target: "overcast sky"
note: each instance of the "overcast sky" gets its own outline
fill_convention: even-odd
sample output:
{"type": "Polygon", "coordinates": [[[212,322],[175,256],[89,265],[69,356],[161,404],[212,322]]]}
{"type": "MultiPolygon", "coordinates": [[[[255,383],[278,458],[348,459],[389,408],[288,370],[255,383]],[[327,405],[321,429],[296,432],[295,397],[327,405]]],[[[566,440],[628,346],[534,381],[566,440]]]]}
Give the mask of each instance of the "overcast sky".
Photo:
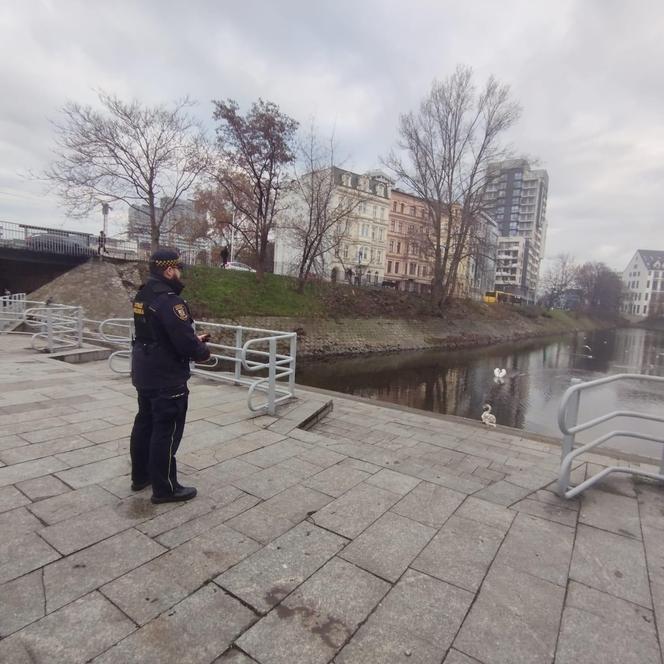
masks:
{"type": "MultiPolygon", "coordinates": [[[[360,171],[375,168],[394,143],[398,114],[415,108],[434,78],[448,77],[459,62],[472,66],[480,83],[491,73],[510,86],[523,108],[522,118],[509,137],[517,152],[536,156],[549,175],[547,256],[569,251],[579,260],[602,260],[621,271],[636,248],[664,248],[664,2],[660,0],[552,0],[548,2],[473,0],[403,0],[313,2],[302,0],[222,2],[215,0],[156,0],[99,2],[68,0],[3,0],[0,4],[0,219],[98,232],[102,216],[84,221],[67,219],[55,199],[26,174],[45,169],[53,146],[49,122],[68,99],[94,105],[98,88],[149,103],[167,102],[187,94],[199,101],[196,112],[213,131],[211,99],[235,98],[244,109],[259,96],[273,101],[302,123],[314,116],[323,130],[334,130],[347,167],[360,171]]],[[[127,214],[114,210],[111,231],[119,232],[127,214]]]]}

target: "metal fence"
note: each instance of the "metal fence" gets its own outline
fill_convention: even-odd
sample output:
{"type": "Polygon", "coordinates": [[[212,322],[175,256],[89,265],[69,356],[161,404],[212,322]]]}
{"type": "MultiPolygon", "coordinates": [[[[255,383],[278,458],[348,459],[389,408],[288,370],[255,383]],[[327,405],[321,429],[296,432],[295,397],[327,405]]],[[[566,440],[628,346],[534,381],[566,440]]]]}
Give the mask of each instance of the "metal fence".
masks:
{"type": "Polygon", "coordinates": [[[642,476],[657,480],[664,481],[664,448],[659,473],[654,473],[624,466],[612,466],[605,468],[575,487],[570,487],[570,478],[573,461],[576,457],[597,447],[616,437],[624,437],[650,441],[664,445],[664,432],[656,436],[635,431],[615,430],[602,435],[592,441],[574,449],[576,434],[618,417],[623,417],[664,423],[664,417],[636,411],[619,410],[610,412],[582,423],[578,423],[581,392],[617,381],[640,381],[664,383],[664,377],[635,374],[618,374],[611,376],[573,385],[564,394],[559,407],[558,418],[559,427],[563,435],[561,464],[558,483],[558,492],[562,497],[571,498],[581,493],[598,482],[611,473],[622,473],[642,476]]]}
{"type": "MultiPolygon", "coordinates": [[[[151,243],[148,235],[135,239],[124,239],[108,237],[77,231],[22,224],[0,220],[0,247],[49,254],[76,256],[83,258],[98,256],[123,260],[148,260],[151,253],[151,243]]],[[[194,241],[186,240],[173,233],[163,233],[161,244],[178,250],[184,262],[190,265],[212,265],[212,244],[209,239],[203,238],[194,241]]]]}
{"type": "MultiPolygon", "coordinates": [[[[209,379],[248,387],[248,408],[253,412],[265,412],[274,415],[279,404],[295,396],[295,380],[297,337],[296,333],[220,324],[201,321],[197,323],[197,330],[211,333],[213,340],[207,343],[212,352],[210,361],[192,365],[192,373],[209,379]],[[256,403],[262,395],[265,399],[256,403]]],[[[117,373],[129,373],[130,342],[133,319],[109,319],[101,322],[99,328],[103,342],[124,346],[109,357],[109,366],[117,373]],[[122,337],[122,330],[130,332],[122,337]]]]}
{"type": "MultiPolygon", "coordinates": [[[[208,344],[212,351],[211,360],[205,363],[192,364],[192,373],[210,380],[221,381],[248,387],[247,407],[253,412],[264,412],[274,415],[279,404],[294,397],[297,339],[296,333],[203,322],[198,322],[198,329],[212,334],[213,340],[208,344]]],[[[82,347],[84,342],[103,345],[114,349],[108,360],[110,369],[117,373],[129,374],[133,319],[109,319],[99,321],[83,318],[81,307],[28,301],[22,293],[1,300],[6,306],[0,308],[0,332],[30,335],[32,349],[50,353],[82,347]],[[19,325],[25,330],[18,330],[19,325]]]]}

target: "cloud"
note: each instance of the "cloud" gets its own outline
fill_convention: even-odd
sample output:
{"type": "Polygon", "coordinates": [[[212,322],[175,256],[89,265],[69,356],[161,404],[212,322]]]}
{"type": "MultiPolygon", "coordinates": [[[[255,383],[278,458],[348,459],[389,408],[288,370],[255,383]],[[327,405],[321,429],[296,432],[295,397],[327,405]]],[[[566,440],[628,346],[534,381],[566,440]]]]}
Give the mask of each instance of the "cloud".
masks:
{"type": "MultiPolygon", "coordinates": [[[[81,221],[66,220],[55,199],[25,173],[44,169],[50,157],[52,134],[49,122],[68,99],[94,104],[96,88],[151,103],[166,102],[187,94],[200,101],[195,111],[212,131],[212,99],[235,98],[245,109],[256,97],[271,99],[304,124],[313,115],[322,131],[335,131],[341,154],[351,155],[346,165],[357,169],[374,168],[395,143],[398,115],[416,107],[433,79],[448,76],[459,62],[474,66],[479,84],[490,72],[510,85],[525,112],[509,138],[519,153],[537,156],[550,176],[547,253],[574,252],[579,260],[605,260],[621,270],[639,245],[664,248],[663,211],[664,131],[661,121],[664,90],[658,83],[664,54],[664,7],[659,1],[567,0],[546,4],[520,0],[504,3],[479,0],[469,3],[434,0],[313,3],[297,0],[268,3],[257,0],[222,4],[209,0],[187,5],[175,0],[135,2],[124,0],[103,4],[75,0],[32,3],[7,0],[0,6],[0,154],[0,218],[23,222],[73,226],[98,231],[100,215],[81,221]]],[[[112,220],[116,231],[123,222],[122,211],[114,210],[112,220]]]]}

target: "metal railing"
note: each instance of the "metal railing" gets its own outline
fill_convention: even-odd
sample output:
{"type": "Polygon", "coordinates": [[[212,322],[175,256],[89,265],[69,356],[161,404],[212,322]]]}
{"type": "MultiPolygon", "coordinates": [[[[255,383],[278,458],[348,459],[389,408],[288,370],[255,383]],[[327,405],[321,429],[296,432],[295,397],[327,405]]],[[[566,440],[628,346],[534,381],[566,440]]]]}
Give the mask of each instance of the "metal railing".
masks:
{"type": "MultiPolygon", "coordinates": [[[[218,338],[219,342],[208,342],[213,354],[207,363],[192,364],[192,373],[210,380],[223,381],[248,387],[248,408],[253,412],[265,412],[274,415],[279,404],[294,397],[297,339],[297,333],[204,322],[198,322],[198,327],[218,338]],[[223,363],[230,363],[231,370],[223,371],[223,363]],[[260,393],[265,395],[264,401],[255,403],[260,393]],[[222,338],[229,338],[229,343],[223,343],[222,338]]],[[[3,330],[15,334],[30,334],[32,349],[50,352],[82,347],[83,342],[98,343],[115,349],[108,358],[109,367],[116,373],[126,374],[130,373],[131,340],[133,336],[133,319],[108,319],[101,321],[82,318],[82,307],[28,301],[18,293],[11,302],[11,306],[0,307],[0,332],[6,322],[11,329],[3,330]],[[19,332],[12,329],[21,324],[29,331],[19,332]]]]}
{"type": "MultiPolygon", "coordinates": [[[[204,363],[192,364],[192,373],[213,380],[249,387],[247,402],[248,408],[253,412],[264,412],[274,415],[279,404],[294,397],[297,338],[296,333],[220,324],[201,321],[196,326],[215,337],[229,337],[233,341],[228,343],[207,342],[212,352],[210,360],[204,363]],[[254,401],[260,393],[265,393],[265,400],[257,405],[254,401]],[[223,363],[230,364],[230,370],[223,371],[223,363]],[[287,384],[277,382],[286,379],[287,384]],[[254,374],[265,372],[263,376],[254,374]]],[[[129,373],[131,331],[133,327],[133,319],[107,319],[99,324],[100,339],[105,343],[122,346],[109,357],[109,366],[115,373],[129,373]],[[122,331],[127,331],[127,335],[107,332],[109,327],[122,331]],[[125,360],[125,366],[117,364],[121,360],[125,360]]]]}
{"type": "Polygon", "coordinates": [[[571,386],[564,394],[559,407],[558,418],[559,427],[563,435],[561,461],[558,483],[558,492],[561,497],[572,498],[600,481],[610,473],[623,473],[641,476],[664,481],[664,449],[660,465],[659,474],[625,466],[612,466],[605,468],[575,487],[570,487],[570,478],[573,462],[576,457],[597,447],[616,437],[625,437],[655,442],[664,445],[664,432],[657,436],[634,431],[616,430],[604,434],[592,441],[574,449],[576,434],[618,417],[626,417],[655,422],[664,423],[664,417],[636,411],[622,410],[613,411],[579,424],[578,420],[581,392],[617,381],[631,380],[664,383],[664,377],[635,374],[617,374],[611,376],[571,386]]]}
{"type": "Polygon", "coordinates": [[[26,307],[26,293],[16,293],[0,297],[0,332],[14,327],[17,323],[17,321],[21,320],[26,307]]]}

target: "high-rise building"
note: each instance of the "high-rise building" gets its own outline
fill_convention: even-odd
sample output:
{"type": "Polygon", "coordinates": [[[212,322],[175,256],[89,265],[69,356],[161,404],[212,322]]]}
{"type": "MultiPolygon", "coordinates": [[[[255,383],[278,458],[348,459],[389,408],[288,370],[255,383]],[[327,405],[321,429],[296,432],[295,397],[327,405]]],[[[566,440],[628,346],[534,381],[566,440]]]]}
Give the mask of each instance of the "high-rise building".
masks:
{"type": "Polygon", "coordinates": [[[531,170],[527,160],[517,159],[489,164],[488,174],[491,179],[487,188],[486,199],[488,206],[487,211],[496,221],[500,234],[497,260],[495,289],[515,294],[530,302],[534,302],[538,283],[540,266],[544,251],[547,227],[546,214],[548,187],[548,175],[546,170],[531,170]]]}

